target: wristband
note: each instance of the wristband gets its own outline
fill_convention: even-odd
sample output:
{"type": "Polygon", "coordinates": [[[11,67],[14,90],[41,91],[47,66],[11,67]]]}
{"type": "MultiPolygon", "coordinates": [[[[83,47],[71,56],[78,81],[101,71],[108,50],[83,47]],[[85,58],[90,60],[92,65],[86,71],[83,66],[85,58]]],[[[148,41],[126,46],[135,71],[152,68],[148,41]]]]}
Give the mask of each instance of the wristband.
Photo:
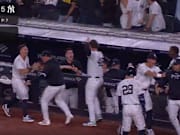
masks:
{"type": "Polygon", "coordinates": [[[162,78],[162,74],[158,73],[157,73],[156,77],[158,78],[162,78]]]}

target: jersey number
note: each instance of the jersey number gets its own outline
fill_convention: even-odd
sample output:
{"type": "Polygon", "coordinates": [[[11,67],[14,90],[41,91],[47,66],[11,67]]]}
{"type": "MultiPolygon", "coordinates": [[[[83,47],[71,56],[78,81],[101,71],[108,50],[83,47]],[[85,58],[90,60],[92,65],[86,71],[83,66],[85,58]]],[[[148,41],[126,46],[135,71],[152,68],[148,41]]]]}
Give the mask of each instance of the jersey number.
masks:
{"type": "Polygon", "coordinates": [[[126,95],[133,94],[133,85],[124,85],[123,87],[122,85],[123,91],[123,95],[126,95]]]}

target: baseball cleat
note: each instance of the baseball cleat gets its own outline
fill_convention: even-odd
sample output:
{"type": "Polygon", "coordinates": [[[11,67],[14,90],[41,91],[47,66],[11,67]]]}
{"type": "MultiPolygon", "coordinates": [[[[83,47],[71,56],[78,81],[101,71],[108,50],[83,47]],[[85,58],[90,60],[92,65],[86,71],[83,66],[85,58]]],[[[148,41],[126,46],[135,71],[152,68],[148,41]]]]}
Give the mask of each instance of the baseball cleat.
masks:
{"type": "Polygon", "coordinates": [[[10,110],[7,106],[7,104],[3,104],[5,105],[2,105],[2,109],[4,113],[7,117],[11,117],[10,112],[10,110]]]}
{"type": "Polygon", "coordinates": [[[102,115],[98,115],[96,119],[96,122],[102,122],[103,119],[102,115]]]}
{"type": "Polygon", "coordinates": [[[96,127],[96,125],[97,127],[96,122],[87,122],[82,124],[84,125],[82,126],[87,127],[96,127]]]}
{"type": "Polygon", "coordinates": [[[67,116],[66,118],[65,125],[67,125],[71,123],[71,121],[74,117],[72,114],[71,116],[67,116]]]}
{"type": "Polygon", "coordinates": [[[46,121],[44,120],[37,123],[40,125],[45,126],[49,126],[51,124],[50,121],[46,121]]]}
{"type": "Polygon", "coordinates": [[[25,122],[29,123],[34,122],[34,118],[33,120],[29,115],[25,115],[27,116],[24,116],[22,121],[25,122]]]}
{"type": "Polygon", "coordinates": [[[154,129],[147,129],[146,131],[147,135],[155,135],[154,131],[152,130],[154,129]]]}

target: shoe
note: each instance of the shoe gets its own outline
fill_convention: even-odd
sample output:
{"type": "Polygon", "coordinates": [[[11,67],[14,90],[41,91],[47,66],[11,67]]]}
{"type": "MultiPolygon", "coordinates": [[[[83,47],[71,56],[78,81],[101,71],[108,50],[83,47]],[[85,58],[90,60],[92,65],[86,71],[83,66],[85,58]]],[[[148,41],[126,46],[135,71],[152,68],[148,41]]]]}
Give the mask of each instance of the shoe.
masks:
{"type": "Polygon", "coordinates": [[[34,122],[34,118],[33,120],[29,115],[25,115],[27,116],[24,116],[22,121],[25,122],[30,122],[28,123],[34,122]]]}
{"type": "Polygon", "coordinates": [[[5,105],[2,105],[2,109],[4,113],[7,117],[11,117],[10,112],[10,110],[7,106],[7,104],[3,104],[5,105]]]}
{"type": "Polygon", "coordinates": [[[66,118],[65,125],[67,125],[71,123],[71,120],[75,117],[72,115],[70,116],[69,116],[66,118]]]}
{"type": "Polygon", "coordinates": [[[37,123],[40,125],[44,126],[48,126],[52,123],[50,121],[46,121],[44,120],[37,123]]]}
{"type": "Polygon", "coordinates": [[[87,127],[96,127],[96,125],[97,127],[96,122],[87,122],[82,124],[84,125],[82,126],[87,127]]]}
{"type": "Polygon", "coordinates": [[[102,122],[103,118],[102,115],[98,115],[96,118],[96,120],[97,124],[98,122],[102,122]]]}
{"type": "Polygon", "coordinates": [[[152,130],[154,129],[147,129],[146,131],[147,135],[155,135],[154,131],[152,130]]]}

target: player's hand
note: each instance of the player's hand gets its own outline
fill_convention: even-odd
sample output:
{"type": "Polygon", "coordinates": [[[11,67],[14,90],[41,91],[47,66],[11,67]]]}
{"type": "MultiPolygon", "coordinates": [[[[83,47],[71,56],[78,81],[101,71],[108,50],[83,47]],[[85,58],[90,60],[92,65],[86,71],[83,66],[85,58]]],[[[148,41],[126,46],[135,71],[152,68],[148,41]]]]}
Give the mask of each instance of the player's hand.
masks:
{"type": "Polygon", "coordinates": [[[73,66],[72,65],[72,70],[77,73],[78,72],[78,68],[73,66]]]}
{"type": "Polygon", "coordinates": [[[36,62],[31,66],[32,70],[32,71],[36,71],[40,70],[40,65],[41,67],[40,63],[36,62]]]}
{"type": "Polygon", "coordinates": [[[32,85],[31,84],[31,82],[32,81],[29,80],[25,81],[25,85],[28,86],[32,85]]]}

